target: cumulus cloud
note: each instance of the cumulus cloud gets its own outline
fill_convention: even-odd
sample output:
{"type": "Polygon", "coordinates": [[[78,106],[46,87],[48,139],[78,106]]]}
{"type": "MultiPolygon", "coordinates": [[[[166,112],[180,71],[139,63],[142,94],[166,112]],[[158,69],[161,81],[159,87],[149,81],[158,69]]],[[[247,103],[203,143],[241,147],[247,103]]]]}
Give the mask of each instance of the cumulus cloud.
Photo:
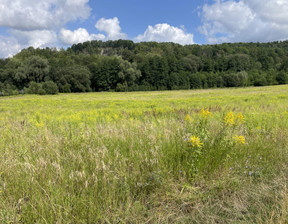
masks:
{"type": "Polygon", "coordinates": [[[262,21],[265,21],[271,23],[283,24],[287,24],[288,14],[287,16],[288,6],[288,1],[286,0],[243,0],[244,3],[255,12],[256,12],[259,17],[262,21]]]}
{"type": "Polygon", "coordinates": [[[101,34],[92,34],[90,35],[87,30],[83,28],[80,28],[74,31],[73,31],[65,29],[61,29],[59,34],[59,38],[62,42],[62,43],[66,45],[70,45],[79,43],[87,41],[96,40],[103,40],[105,39],[105,35],[101,34]]]}
{"type": "Polygon", "coordinates": [[[194,43],[193,38],[193,34],[187,33],[185,31],[183,25],[181,28],[175,27],[165,23],[161,24],[157,24],[154,26],[148,26],[148,27],[144,33],[144,34],[140,35],[135,38],[135,41],[139,42],[142,41],[147,41],[166,42],[173,42],[178,43],[184,45],[188,44],[192,44],[194,43]]]}
{"type": "Polygon", "coordinates": [[[106,35],[100,33],[96,34],[89,34],[89,32],[84,28],[80,28],[76,30],[73,31],[65,29],[61,29],[59,33],[59,39],[63,44],[68,45],[74,44],[87,41],[96,40],[110,40],[127,39],[127,35],[124,33],[122,33],[120,23],[117,17],[113,17],[115,18],[109,19],[101,18],[96,22],[95,27],[98,31],[107,33],[106,34],[106,35]]]}
{"type": "Polygon", "coordinates": [[[0,58],[12,57],[13,55],[17,53],[21,50],[21,46],[15,38],[8,37],[2,36],[0,36],[0,58]]]}
{"type": "Polygon", "coordinates": [[[27,31],[15,30],[13,29],[8,32],[11,34],[9,37],[5,36],[0,36],[0,58],[3,58],[10,57],[19,52],[21,49],[26,48],[31,46],[35,48],[50,47],[55,47],[57,43],[57,37],[56,32],[48,30],[37,30],[27,31]]]}
{"type": "Polygon", "coordinates": [[[80,29],[73,32],[65,30],[58,31],[65,26],[68,22],[85,19],[89,18],[91,10],[88,4],[90,0],[47,0],[43,1],[35,0],[0,0],[0,27],[6,27],[8,33],[10,34],[9,39],[3,36],[0,36],[0,57],[5,57],[10,56],[16,53],[21,49],[31,46],[36,48],[49,47],[53,47],[57,46],[58,38],[66,43],[73,43],[79,41],[92,40],[90,39],[101,38],[100,36],[89,35],[87,31],[80,29]],[[59,31],[59,37],[56,35],[59,31]]]}
{"type": "Polygon", "coordinates": [[[95,25],[95,26],[99,31],[103,31],[108,34],[107,35],[106,39],[111,40],[123,39],[127,39],[127,35],[126,34],[121,32],[120,22],[119,21],[117,17],[112,18],[114,19],[108,19],[102,18],[97,21],[95,25]]]}
{"type": "Polygon", "coordinates": [[[35,48],[39,48],[49,46],[55,46],[57,41],[57,37],[56,32],[49,30],[39,30],[25,31],[15,30],[11,30],[10,33],[11,33],[13,37],[17,37],[18,43],[23,46],[26,47],[31,46],[35,48]]]}
{"type": "Polygon", "coordinates": [[[201,13],[203,24],[199,29],[202,34],[206,35],[208,43],[231,42],[246,42],[259,41],[264,42],[287,39],[288,37],[288,27],[287,23],[288,17],[287,11],[288,11],[288,0],[243,0],[237,1],[233,0],[225,1],[218,0],[212,5],[205,4],[201,13]]]}
{"type": "Polygon", "coordinates": [[[47,0],[43,1],[35,0],[0,0],[0,26],[2,26],[20,30],[30,30],[49,29],[53,29],[58,28],[66,24],[67,22],[79,19],[86,19],[89,17],[91,9],[88,5],[89,0],[47,0]]]}

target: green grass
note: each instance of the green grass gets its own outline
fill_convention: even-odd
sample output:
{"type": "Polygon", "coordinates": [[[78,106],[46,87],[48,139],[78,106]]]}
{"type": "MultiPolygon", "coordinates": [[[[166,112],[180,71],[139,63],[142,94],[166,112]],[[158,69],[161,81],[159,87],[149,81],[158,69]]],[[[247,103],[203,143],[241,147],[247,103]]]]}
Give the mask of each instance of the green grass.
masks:
{"type": "Polygon", "coordinates": [[[62,94],[54,96],[35,96],[0,97],[0,223],[288,223],[288,166],[288,85],[256,88],[158,92],[113,93],[62,94]],[[244,121],[229,125],[224,118],[232,110],[234,117],[243,113],[244,121]],[[199,137],[203,147],[192,146],[189,140],[191,136],[199,137]],[[235,142],[234,136],[245,136],[245,144],[235,142]],[[201,115],[201,108],[208,109],[212,114],[206,117],[201,115]],[[185,119],[187,113],[191,119],[185,119]]]}

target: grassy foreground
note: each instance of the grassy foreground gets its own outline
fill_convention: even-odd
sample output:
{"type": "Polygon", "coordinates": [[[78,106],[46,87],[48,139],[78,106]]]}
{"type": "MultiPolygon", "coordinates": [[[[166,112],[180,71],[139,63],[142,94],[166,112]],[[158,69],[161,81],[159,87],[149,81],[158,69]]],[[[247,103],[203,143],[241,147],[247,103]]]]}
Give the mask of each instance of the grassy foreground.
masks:
{"type": "Polygon", "coordinates": [[[122,93],[61,94],[56,96],[24,96],[0,98],[0,223],[288,223],[288,86],[282,86],[254,88],[187,91],[122,93]]]}

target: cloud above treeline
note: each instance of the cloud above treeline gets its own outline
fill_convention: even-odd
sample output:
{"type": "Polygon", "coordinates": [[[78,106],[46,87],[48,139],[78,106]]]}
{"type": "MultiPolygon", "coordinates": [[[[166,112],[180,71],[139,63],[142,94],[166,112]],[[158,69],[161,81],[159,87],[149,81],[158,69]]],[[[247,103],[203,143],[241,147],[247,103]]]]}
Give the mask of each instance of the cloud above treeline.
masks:
{"type": "Polygon", "coordinates": [[[61,28],[59,35],[59,39],[63,44],[67,45],[71,45],[87,41],[96,40],[105,40],[105,35],[101,34],[89,34],[87,30],[83,28],[79,28],[79,29],[73,31],[69,30],[63,28],[62,30],[61,28]]]}
{"type": "Polygon", "coordinates": [[[178,43],[183,45],[192,44],[194,43],[193,38],[193,34],[187,33],[185,31],[183,27],[180,28],[169,25],[169,24],[164,23],[162,24],[157,24],[154,26],[148,26],[148,27],[144,33],[140,35],[135,38],[135,41],[139,42],[142,41],[147,41],[166,42],[173,42],[178,43]]]}
{"type": "MultiPolygon", "coordinates": [[[[6,57],[11,56],[18,52],[22,49],[31,46],[37,48],[67,46],[85,41],[98,40],[106,40],[129,39],[127,34],[123,32],[118,18],[100,18],[95,25],[95,33],[89,33],[85,27],[80,27],[74,30],[65,29],[65,25],[70,22],[89,19],[91,14],[91,9],[89,5],[89,0],[48,0],[44,1],[34,0],[0,0],[0,27],[4,27],[8,29],[8,36],[0,36],[0,57],[6,57]]],[[[183,44],[193,44],[193,34],[186,33],[183,28],[170,26],[169,24],[163,23],[164,24],[149,25],[144,33],[130,39],[137,41],[144,41],[173,42],[183,44]]]]}
{"type": "Polygon", "coordinates": [[[56,46],[59,44],[59,38],[58,34],[59,30],[69,22],[81,19],[85,20],[89,18],[91,11],[91,9],[88,4],[89,0],[47,0],[43,1],[35,0],[0,0],[0,27],[8,28],[8,32],[9,36],[0,36],[0,57],[4,57],[11,56],[27,46],[39,47],[56,46]]]}
{"type": "Polygon", "coordinates": [[[216,0],[213,5],[205,4],[202,10],[201,16],[203,24],[199,29],[206,37],[208,43],[235,42],[265,42],[288,39],[288,0],[242,0],[236,1],[228,0],[230,1],[216,0]]]}
{"type": "Polygon", "coordinates": [[[99,31],[103,31],[107,34],[106,39],[111,40],[123,39],[127,39],[127,35],[128,34],[122,33],[120,25],[120,23],[117,17],[112,18],[114,19],[107,19],[103,18],[99,19],[95,25],[95,29],[96,27],[99,31]]]}
{"type": "Polygon", "coordinates": [[[0,26],[6,26],[14,29],[27,31],[36,30],[52,30],[56,28],[60,28],[70,21],[74,21],[78,19],[85,19],[89,18],[91,10],[88,4],[89,0],[47,0],[43,1],[35,0],[0,0],[0,26]]]}
{"type": "MultiPolygon", "coordinates": [[[[129,37],[126,33],[122,31],[121,23],[117,17],[111,18],[100,18],[95,24],[95,32],[91,33],[83,27],[79,27],[74,30],[70,30],[66,28],[66,24],[76,21],[84,21],[91,18],[91,13],[92,9],[89,5],[89,0],[47,0],[43,1],[35,0],[0,0],[0,27],[6,28],[6,35],[0,35],[0,57],[4,57],[11,56],[23,49],[29,46],[37,47],[61,47],[92,40],[102,40],[131,39],[137,42],[143,41],[174,42],[184,45],[189,44],[194,44],[194,35],[186,31],[183,26],[176,27],[166,23],[148,24],[146,30],[134,37],[129,37]]],[[[210,4],[206,4],[199,9],[199,16],[201,19],[201,25],[197,30],[206,37],[207,43],[236,42],[263,42],[288,39],[288,0],[216,0],[210,4]]]]}

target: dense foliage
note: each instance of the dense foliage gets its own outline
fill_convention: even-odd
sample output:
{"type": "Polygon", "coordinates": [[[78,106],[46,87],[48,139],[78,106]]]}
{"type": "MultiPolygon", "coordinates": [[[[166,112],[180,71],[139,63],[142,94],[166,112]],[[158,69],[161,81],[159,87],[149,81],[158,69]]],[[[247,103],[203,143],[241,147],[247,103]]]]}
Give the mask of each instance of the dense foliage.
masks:
{"type": "Polygon", "coordinates": [[[288,83],[288,41],[267,43],[226,43],[218,45],[188,45],[184,46],[173,43],[162,43],[150,42],[134,43],[128,40],[104,41],[92,41],[74,45],[66,50],[47,49],[35,49],[31,47],[20,52],[12,58],[6,59],[0,59],[0,89],[1,95],[8,95],[22,93],[55,94],[59,92],[117,91],[130,91],[190,89],[225,87],[256,86],[283,84],[288,83]]]}

